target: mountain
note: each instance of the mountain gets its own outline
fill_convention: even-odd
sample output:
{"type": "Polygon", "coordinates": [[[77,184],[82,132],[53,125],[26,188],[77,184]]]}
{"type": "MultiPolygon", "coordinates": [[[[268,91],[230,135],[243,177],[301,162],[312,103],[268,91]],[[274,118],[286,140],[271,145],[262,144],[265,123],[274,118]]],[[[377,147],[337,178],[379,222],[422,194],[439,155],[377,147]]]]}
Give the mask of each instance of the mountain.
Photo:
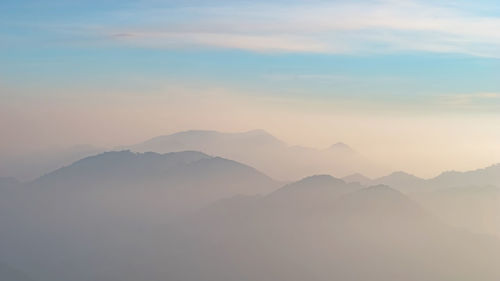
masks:
{"type": "MultiPolygon", "coordinates": [[[[417,191],[422,190],[426,191],[439,190],[443,190],[451,188],[471,186],[486,186],[491,185],[500,187],[500,164],[496,164],[483,169],[462,172],[452,171],[444,172],[434,178],[426,179],[419,178],[415,176],[401,171],[395,172],[387,176],[382,177],[369,181],[368,184],[385,184],[397,189],[407,191],[417,191]]],[[[360,177],[357,175],[353,175],[353,177],[360,177]]]]}
{"type": "Polygon", "coordinates": [[[343,180],[335,178],[329,175],[315,175],[303,179],[297,182],[292,183],[285,186],[274,192],[273,194],[293,193],[302,192],[309,192],[317,190],[333,190],[346,189],[347,192],[346,184],[343,180]]]}
{"type": "Polygon", "coordinates": [[[500,164],[496,164],[486,168],[463,172],[451,171],[445,172],[434,178],[428,180],[428,185],[435,188],[440,189],[450,188],[455,187],[475,185],[480,186],[494,185],[500,187],[500,164]]]}
{"type": "Polygon", "coordinates": [[[268,195],[268,199],[272,200],[272,204],[277,205],[294,203],[294,207],[299,208],[305,208],[318,207],[318,204],[326,205],[330,204],[332,200],[350,192],[363,188],[364,187],[356,183],[347,183],[340,179],[335,178],[329,175],[317,175],[308,177],[296,182],[288,184],[268,195]]]}
{"type": "Polygon", "coordinates": [[[372,173],[377,172],[383,169],[367,160],[357,153],[350,147],[343,143],[337,143],[326,149],[316,149],[298,146],[289,146],[263,130],[254,130],[249,132],[237,133],[224,133],[213,131],[186,131],[164,136],[160,136],[141,143],[123,148],[139,152],[151,151],[161,153],[189,150],[194,150],[231,159],[252,166],[277,179],[289,181],[315,174],[350,174],[358,171],[372,173]]]}
{"type": "Polygon", "coordinates": [[[338,142],[330,146],[328,149],[329,150],[341,152],[347,154],[352,153],[350,154],[355,154],[356,152],[348,145],[342,142],[338,142]]]}
{"type": "Polygon", "coordinates": [[[262,130],[256,130],[240,133],[222,133],[214,131],[191,130],[191,131],[180,132],[175,134],[156,137],[145,142],[132,146],[131,149],[138,151],[151,151],[166,152],[188,150],[196,150],[205,151],[208,153],[223,149],[231,150],[245,148],[254,148],[260,146],[268,147],[269,146],[279,147],[285,144],[268,133],[262,130]]]}
{"type": "Polygon", "coordinates": [[[315,175],[285,185],[274,191],[276,183],[256,170],[240,163],[194,151],[163,154],[122,151],[104,153],[83,159],[15,189],[19,196],[0,196],[0,257],[42,281],[65,280],[127,281],[146,280],[153,281],[170,280],[187,281],[252,280],[275,281],[330,280],[417,281],[422,280],[439,281],[474,280],[479,275],[483,281],[498,281],[500,276],[497,262],[500,258],[500,242],[496,238],[475,234],[446,225],[407,195],[385,185],[366,187],[327,175],[315,175]],[[186,206],[181,215],[169,216],[186,206]],[[265,189],[269,192],[256,192],[265,189]]]}
{"type": "Polygon", "coordinates": [[[431,179],[421,179],[409,174],[402,172],[397,172],[390,175],[367,182],[366,184],[386,184],[407,194],[445,221],[451,225],[465,228],[471,231],[496,235],[500,237],[500,163],[486,168],[463,172],[451,171],[445,172],[431,179]]]}
{"type": "Polygon", "coordinates": [[[166,225],[218,200],[238,195],[253,195],[272,192],[280,185],[255,169],[231,160],[210,156],[200,152],[188,151],[163,154],[153,153],[135,153],[128,151],[104,153],[82,159],[15,188],[0,191],[0,259],[8,259],[14,266],[25,269],[32,276],[36,276],[41,281],[64,280],[124,280],[106,278],[114,272],[121,272],[123,266],[128,267],[119,261],[121,250],[138,241],[144,241],[145,234],[158,227],[166,225]]]}
{"type": "Polygon", "coordinates": [[[240,194],[249,195],[271,192],[277,187],[277,183],[267,176],[250,167],[231,160],[209,156],[201,152],[189,151],[160,154],[151,152],[143,153],[135,153],[128,151],[108,152],[85,158],[67,166],[45,175],[27,184],[26,188],[33,194],[51,200],[55,192],[59,195],[66,194],[66,201],[70,198],[81,201],[85,198],[103,198],[103,208],[113,209],[106,205],[106,200],[113,196],[116,200],[115,207],[121,206],[126,213],[132,211],[134,206],[139,208],[144,200],[148,200],[148,206],[142,210],[136,210],[140,213],[148,209],[161,213],[166,217],[176,212],[193,210],[216,200],[240,194]]]}
{"type": "Polygon", "coordinates": [[[369,178],[359,173],[356,173],[342,178],[345,182],[352,183],[359,183],[363,185],[369,185],[372,180],[372,179],[369,178]]]}
{"type": "Polygon", "coordinates": [[[469,233],[445,225],[428,213],[407,196],[384,185],[348,190],[342,180],[319,176],[292,183],[269,195],[249,197],[241,196],[220,201],[194,214],[189,218],[160,232],[151,240],[155,246],[163,242],[162,247],[156,248],[155,254],[168,263],[157,263],[164,275],[177,280],[204,281],[227,280],[272,280],[277,281],[322,280],[373,280],[377,281],[422,280],[440,281],[471,280],[478,276],[483,280],[494,281],[499,280],[500,272],[496,264],[500,256],[500,243],[498,239],[469,233]],[[298,192],[302,196],[289,196],[298,192]],[[316,196],[307,196],[309,192],[316,196]]]}
{"type": "Polygon", "coordinates": [[[369,184],[374,185],[383,184],[402,191],[410,190],[424,186],[426,184],[426,180],[422,179],[410,174],[400,171],[399,171],[390,174],[390,175],[375,179],[369,182],[369,184]]]}
{"type": "Polygon", "coordinates": [[[491,185],[485,186],[479,186],[465,186],[450,188],[442,188],[437,191],[413,193],[411,196],[430,211],[451,225],[468,229],[472,231],[500,236],[500,188],[491,185]]]}

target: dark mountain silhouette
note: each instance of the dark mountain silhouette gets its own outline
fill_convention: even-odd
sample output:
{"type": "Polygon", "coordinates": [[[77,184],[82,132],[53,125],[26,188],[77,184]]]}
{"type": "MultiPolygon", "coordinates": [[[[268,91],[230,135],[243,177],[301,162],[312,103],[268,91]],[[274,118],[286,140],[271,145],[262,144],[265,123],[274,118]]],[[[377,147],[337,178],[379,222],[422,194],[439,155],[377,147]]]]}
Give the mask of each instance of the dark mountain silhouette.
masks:
{"type": "Polygon", "coordinates": [[[108,152],[85,158],[41,177],[26,185],[27,193],[51,201],[54,192],[59,196],[65,196],[65,203],[74,198],[83,208],[84,197],[94,201],[93,205],[97,208],[96,202],[102,201],[102,207],[111,211],[113,206],[124,212],[129,213],[136,211],[135,215],[145,212],[157,212],[166,218],[181,211],[190,211],[216,200],[240,194],[249,195],[271,192],[277,187],[277,183],[265,175],[250,167],[231,160],[211,156],[198,152],[190,151],[161,154],[149,152],[145,153],[135,153],[128,151],[108,152]],[[115,199],[112,205],[108,202],[111,198],[115,199]],[[148,202],[148,206],[142,206],[143,202],[148,202]]]}
{"type": "Polygon", "coordinates": [[[189,151],[164,155],[156,153],[133,153],[129,151],[121,151],[117,152],[107,152],[79,160],[69,166],[58,169],[37,179],[32,183],[33,185],[50,186],[62,184],[91,185],[100,181],[115,181],[122,182],[151,180],[158,177],[165,176],[169,170],[188,165],[199,160],[213,158],[205,154],[193,151],[189,151]]]}
{"type": "Polygon", "coordinates": [[[106,184],[139,184],[145,187],[149,184],[160,185],[167,189],[173,184],[184,183],[189,181],[210,180],[215,181],[238,177],[243,181],[247,180],[257,185],[250,190],[232,190],[234,194],[250,194],[273,190],[266,188],[270,185],[275,185],[272,179],[252,168],[234,161],[217,157],[212,157],[200,152],[189,151],[160,154],[151,152],[143,153],[135,153],[128,151],[121,151],[117,152],[108,152],[85,158],[67,166],[45,175],[29,184],[33,186],[44,186],[51,187],[61,185],[66,186],[91,186],[97,183],[106,184]]]}
{"type": "Polygon", "coordinates": [[[337,143],[326,149],[316,149],[298,146],[289,146],[263,130],[255,130],[241,133],[224,133],[213,131],[188,131],[154,138],[145,142],[125,148],[140,152],[152,151],[162,153],[189,150],[194,150],[235,160],[249,165],[256,168],[277,179],[292,180],[314,174],[348,174],[358,170],[372,172],[381,168],[372,164],[357,153],[345,143],[337,143]]]}
{"type": "Polygon", "coordinates": [[[143,241],[145,234],[155,228],[167,224],[220,199],[234,196],[239,194],[252,195],[271,192],[277,188],[278,184],[265,175],[250,167],[237,162],[192,151],[163,154],[123,152],[108,152],[85,158],[13,189],[8,189],[0,194],[0,258],[7,258],[14,261],[13,265],[28,270],[31,276],[41,276],[40,281],[67,280],[124,280],[107,278],[115,271],[121,272],[123,264],[119,260],[119,252],[128,248],[127,244],[143,241]]]}

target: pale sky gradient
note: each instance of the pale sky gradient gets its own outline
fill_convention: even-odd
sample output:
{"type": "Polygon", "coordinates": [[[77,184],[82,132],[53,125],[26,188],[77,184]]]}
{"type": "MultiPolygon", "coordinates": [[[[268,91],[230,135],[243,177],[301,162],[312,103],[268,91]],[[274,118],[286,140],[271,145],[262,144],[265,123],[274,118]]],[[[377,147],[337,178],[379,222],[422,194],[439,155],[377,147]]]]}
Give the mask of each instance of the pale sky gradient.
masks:
{"type": "Polygon", "coordinates": [[[136,143],[152,137],[189,129],[210,129],[224,131],[244,131],[259,128],[266,130],[289,143],[322,148],[339,141],[347,143],[367,157],[382,162],[395,170],[405,170],[423,177],[433,176],[444,170],[462,170],[478,168],[500,162],[500,27],[500,5],[488,0],[474,1],[453,0],[437,1],[375,1],[367,0],[345,1],[296,0],[250,1],[140,1],[63,1],[5,0],[0,3],[0,156],[22,154],[36,150],[84,144],[108,147],[136,143]]]}

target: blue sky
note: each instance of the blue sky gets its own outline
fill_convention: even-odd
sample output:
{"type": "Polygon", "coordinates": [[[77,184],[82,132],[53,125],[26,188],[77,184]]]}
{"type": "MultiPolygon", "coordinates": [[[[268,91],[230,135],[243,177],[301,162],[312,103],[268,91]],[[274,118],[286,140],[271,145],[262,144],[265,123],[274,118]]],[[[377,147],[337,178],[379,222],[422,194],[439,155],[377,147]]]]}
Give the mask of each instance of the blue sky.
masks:
{"type": "MultiPolygon", "coordinates": [[[[474,131],[468,141],[463,140],[447,153],[447,163],[475,154],[473,147],[485,147],[475,161],[461,162],[463,167],[497,162],[500,152],[496,147],[499,141],[500,97],[500,6],[492,0],[469,1],[459,0],[428,1],[424,0],[339,0],[203,1],[199,0],[169,1],[152,0],[126,1],[2,0],[0,6],[0,125],[11,126],[10,136],[0,141],[0,152],[12,150],[12,146],[33,145],[33,137],[43,145],[81,143],[113,144],[138,141],[156,135],[187,129],[214,129],[236,131],[263,128],[292,143],[324,146],[340,140],[382,156],[398,145],[390,142],[394,135],[409,131],[405,124],[421,129],[398,138],[402,158],[423,156],[419,169],[427,168],[422,151],[429,147],[433,154],[445,143],[453,142],[465,130],[474,131]],[[425,130],[433,131],[434,144],[413,142],[425,130]],[[375,149],[361,139],[377,140],[385,145],[375,149]],[[301,123],[303,131],[297,132],[295,123],[301,123]],[[96,128],[92,126],[104,119],[108,120],[96,128]],[[329,135],[323,132],[325,126],[331,126],[329,135]],[[345,130],[355,127],[356,133],[345,130]],[[26,129],[19,133],[19,125],[26,129]]],[[[442,162],[433,171],[445,167],[442,162]]]]}
{"type": "Polygon", "coordinates": [[[10,88],[37,87],[95,82],[97,87],[106,87],[106,81],[120,81],[125,88],[132,77],[145,77],[148,84],[164,79],[179,81],[228,85],[258,94],[287,96],[306,95],[312,98],[329,99],[349,97],[367,101],[390,102],[432,102],[443,97],[470,95],[489,96],[487,109],[491,110],[491,103],[498,103],[494,93],[500,93],[500,84],[496,82],[500,68],[500,13],[492,1],[414,1],[209,1],[135,1],[16,1],[6,0],[1,5],[0,31],[2,38],[0,60],[1,82],[10,88]]]}

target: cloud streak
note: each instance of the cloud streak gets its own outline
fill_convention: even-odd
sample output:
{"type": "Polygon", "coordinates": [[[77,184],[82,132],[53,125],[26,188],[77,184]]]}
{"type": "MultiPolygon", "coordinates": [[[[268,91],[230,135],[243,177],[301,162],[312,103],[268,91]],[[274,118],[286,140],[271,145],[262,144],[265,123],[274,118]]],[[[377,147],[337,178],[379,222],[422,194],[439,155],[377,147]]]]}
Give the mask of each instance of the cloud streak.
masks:
{"type": "Polygon", "coordinates": [[[488,57],[500,57],[500,17],[488,16],[450,1],[437,3],[405,0],[401,1],[344,1],[326,2],[306,1],[292,2],[288,5],[275,3],[221,3],[211,6],[172,7],[154,9],[139,9],[133,12],[125,11],[108,16],[112,20],[101,26],[101,32],[116,42],[147,47],[168,48],[203,47],[238,49],[260,52],[298,52],[354,54],[365,53],[385,53],[407,51],[418,51],[444,53],[456,53],[488,57]],[[126,18],[129,24],[124,25],[116,24],[126,18]]]}
{"type": "Polygon", "coordinates": [[[497,110],[500,109],[500,93],[473,93],[471,94],[463,94],[445,95],[440,97],[438,103],[439,105],[449,107],[447,108],[461,109],[465,109],[469,110],[474,109],[484,111],[487,109],[497,110]]]}

